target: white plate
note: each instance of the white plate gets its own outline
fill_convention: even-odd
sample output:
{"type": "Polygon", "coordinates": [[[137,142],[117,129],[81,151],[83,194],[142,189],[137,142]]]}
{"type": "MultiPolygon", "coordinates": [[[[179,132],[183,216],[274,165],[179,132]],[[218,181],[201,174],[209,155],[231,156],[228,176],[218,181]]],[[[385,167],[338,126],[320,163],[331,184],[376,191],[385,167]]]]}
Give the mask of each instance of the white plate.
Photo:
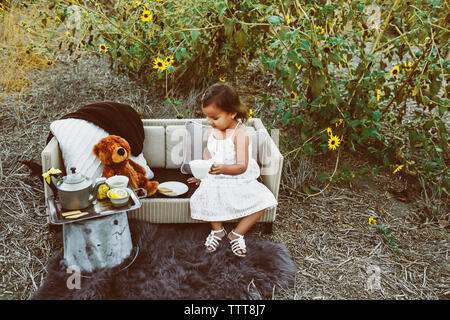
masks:
{"type": "Polygon", "coordinates": [[[187,192],[188,190],[188,186],[185,184],[180,182],[174,181],[167,181],[169,182],[165,182],[158,185],[158,188],[167,188],[172,190],[172,191],[177,194],[171,195],[169,195],[159,192],[167,196],[173,197],[181,195],[187,192]]]}

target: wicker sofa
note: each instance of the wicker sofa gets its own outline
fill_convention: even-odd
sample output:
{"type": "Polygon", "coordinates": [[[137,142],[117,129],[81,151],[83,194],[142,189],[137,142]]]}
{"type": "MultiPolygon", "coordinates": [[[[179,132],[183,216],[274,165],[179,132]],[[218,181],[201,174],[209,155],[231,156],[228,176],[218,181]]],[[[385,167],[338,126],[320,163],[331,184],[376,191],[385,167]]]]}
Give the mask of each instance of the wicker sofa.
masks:
{"type": "MultiPolygon", "coordinates": [[[[180,168],[186,160],[186,141],[193,141],[192,143],[201,144],[198,140],[186,139],[189,135],[186,124],[188,120],[203,127],[207,125],[206,119],[143,119],[145,137],[143,154],[149,166],[155,174],[153,179],[161,183],[167,181],[179,181],[185,183],[190,174],[183,174],[180,168]]],[[[128,212],[128,218],[137,219],[153,223],[194,223],[203,222],[190,218],[189,199],[196,187],[194,184],[189,184],[189,191],[184,195],[177,197],[170,197],[157,193],[150,197],[141,200],[142,204],[141,208],[128,212]]],[[[260,119],[252,118],[246,124],[251,134],[253,144],[257,146],[252,155],[261,166],[261,180],[272,192],[278,200],[279,189],[283,162],[283,158],[276,144],[267,131],[260,119]]],[[[65,173],[64,164],[57,140],[54,136],[41,153],[43,172],[47,171],[51,168],[59,168],[65,173]]],[[[264,213],[258,222],[266,223],[266,231],[271,232],[272,223],[276,217],[276,208],[272,208],[264,213]]],[[[46,199],[51,193],[50,189],[44,182],[45,194],[46,199]]]]}

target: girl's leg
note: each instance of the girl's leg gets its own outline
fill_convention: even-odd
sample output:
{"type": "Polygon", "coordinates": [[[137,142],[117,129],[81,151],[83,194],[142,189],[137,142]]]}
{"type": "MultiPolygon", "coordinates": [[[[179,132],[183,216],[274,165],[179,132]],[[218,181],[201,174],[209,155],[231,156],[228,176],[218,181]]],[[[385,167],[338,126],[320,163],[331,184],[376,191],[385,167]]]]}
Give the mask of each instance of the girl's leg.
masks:
{"type": "MultiPolygon", "coordinates": [[[[238,224],[234,230],[237,234],[243,235],[250,230],[251,227],[257,222],[264,212],[266,210],[262,210],[254,213],[241,219],[238,224]]],[[[229,235],[230,240],[236,239],[237,237],[230,232],[229,235]]],[[[238,253],[243,254],[246,252],[242,252],[242,250],[238,250],[238,253]]]]}

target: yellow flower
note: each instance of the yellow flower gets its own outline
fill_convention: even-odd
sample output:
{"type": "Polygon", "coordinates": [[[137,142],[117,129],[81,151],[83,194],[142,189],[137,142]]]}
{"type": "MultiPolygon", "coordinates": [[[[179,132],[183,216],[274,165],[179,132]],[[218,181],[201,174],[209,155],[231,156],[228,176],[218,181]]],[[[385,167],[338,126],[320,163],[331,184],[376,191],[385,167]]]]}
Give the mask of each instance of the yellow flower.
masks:
{"type": "Polygon", "coordinates": [[[377,224],[376,220],[372,217],[369,217],[369,223],[368,221],[369,225],[373,225],[371,224],[376,225],[377,225],[377,224]]]}
{"type": "Polygon", "coordinates": [[[253,109],[250,109],[249,112],[249,118],[253,118],[253,109]]]}
{"type": "Polygon", "coordinates": [[[326,45],[323,49],[324,52],[328,54],[329,53],[331,52],[331,47],[327,46],[326,45]]]}
{"type": "Polygon", "coordinates": [[[302,65],[298,63],[295,63],[295,65],[299,71],[302,67],[302,65]]]}
{"type": "Polygon", "coordinates": [[[154,66],[153,68],[155,69],[164,70],[166,69],[166,65],[165,61],[164,61],[159,58],[155,58],[153,64],[154,62],[154,66]]]}
{"type": "Polygon", "coordinates": [[[141,17],[141,20],[144,22],[152,20],[153,15],[152,14],[150,11],[146,10],[144,10],[141,17]]]}
{"type": "Polygon", "coordinates": [[[329,137],[330,136],[331,138],[332,134],[332,130],[329,126],[327,129],[327,133],[329,137]]]}
{"type": "Polygon", "coordinates": [[[403,65],[403,67],[406,71],[410,71],[412,66],[412,63],[410,62],[407,63],[406,61],[403,65]]]}
{"type": "Polygon", "coordinates": [[[241,55],[244,59],[247,58],[247,54],[244,52],[242,52],[241,55]]]}
{"type": "Polygon", "coordinates": [[[140,1],[135,1],[131,4],[135,7],[138,7],[140,5],[140,1]]]}
{"type": "Polygon", "coordinates": [[[324,32],[325,32],[323,27],[321,26],[317,26],[316,29],[317,30],[319,34],[324,34],[324,32]]]}
{"type": "Polygon", "coordinates": [[[50,66],[51,65],[53,65],[53,61],[51,60],[47,60],[46,64],[50,66]]]}
{"type": "Polygon", "coordinates": [[[165,60],[166,66],[171,66],[174,61],[174,57],[170,55],[171,56],[167,56],[165,60]]]}
{"type": "Polygon", "coordinates": [[[291,100],[295,101],[297,96],[297,95],[293,90],[292,92],[291,90],[290,95],[291,100]]]}
{"type": "Polygon", "coordinates": [[[342,117],[341,120],[340,118],[338,122],[336,122],[336,125],[335,123],[336,127],[340,126],[343,122],[343,121],[342,117]]]}
{"type": "Polygon", "coordinates": [[[394,77],[398,75],[399,71],[399,66],[395,66],[391,71],[390,74],[391,78],[393,75],[394,77]]]}
{"type": "Polygon", "coordinates": [[[221,82],[226,82],[226,78],[224,77],[220,77],[219,80],[221,82]]]}
{"type": "Polygon", "coordinates": [[[0,11],[4,11],[4,6],[1,2],[0,5],[0,11]]]}
{"type": "Polygon", "coordinates": [[[376,99],[378,103],[380,101],[381,89],[378,89],[376,95],[376,99]]]}
{"type": "Polygon", "coordinates": [[[45,173],[42,174],[42,175],[45,179],[48,184],[50,184],[50,176],[55,174],[59,174],[63,172],[60,171],[62,170],[56,169],[52,167],[50,170],[45,173]]]}
{"type": "Polygon", "coordinates": [[[401,170],[404,166],[405,165],[400,165],[393,171],[393,175],[394,174],[401,170]]]}
{"type": "Polygon", "coordinates": [[[290,19],[289,15],[286,15],[285,18],[287,23],[289,24],[290,23],[290,19]]]}
{"type": "Polygon", "coordinates": [[[315,9],[314,8],[310,8],[309,11],[310,16],[314,16],[315,12],[315,9]]]}
{"type": "Polygon", "coordinates": [[[99,47],[99,51],[102,52],[107,52],[109,47],[104,44],[100,44],[99,47]]]}
{"type": "Polygon", "coordinates": [[[340,145],[340,141],[339,137],[331,135],[328,141],[328,145],[330,150],[335,150],[340,145]]]}

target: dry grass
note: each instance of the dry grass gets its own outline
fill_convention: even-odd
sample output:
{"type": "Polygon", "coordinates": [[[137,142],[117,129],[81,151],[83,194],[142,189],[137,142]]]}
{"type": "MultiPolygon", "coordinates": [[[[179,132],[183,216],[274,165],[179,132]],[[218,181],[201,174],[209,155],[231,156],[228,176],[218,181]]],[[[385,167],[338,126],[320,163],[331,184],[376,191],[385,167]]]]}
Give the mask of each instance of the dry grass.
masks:
{"type": "MultiPolygon", "coordinates": [[[[23,7],[12,0],[6,10],[1,12],[0,23],[0,68],[2,71],[0,74],[0,100],[13,92],[21,92],[30,88],[31,84],[30,78],[30,74],[33,70],[42,68],[52,61],[46,57],[43,46],[49,47],[56,46],[56,40],[53,38],[43,39],[33,26],[35,24],[40,13],[46,11],[46,8],[38,4],[28,7],[23,7]]],[[[49,20],[48,24],[51,25],[53,22],[49,20]]]]}

